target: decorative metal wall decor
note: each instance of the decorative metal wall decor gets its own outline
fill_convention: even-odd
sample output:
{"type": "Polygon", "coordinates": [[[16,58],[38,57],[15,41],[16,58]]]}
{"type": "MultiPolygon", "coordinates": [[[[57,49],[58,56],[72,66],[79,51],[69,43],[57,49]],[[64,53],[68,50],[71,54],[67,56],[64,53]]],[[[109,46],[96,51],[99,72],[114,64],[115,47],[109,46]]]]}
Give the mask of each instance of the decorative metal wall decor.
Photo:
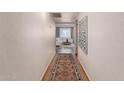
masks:
{"type": "Polygon", "coordinates": [[[78,41],[79,45],[83,52],[87,55],[88,53],[88,16],[84,16],[79,22],[79,37],[78,41]]]}

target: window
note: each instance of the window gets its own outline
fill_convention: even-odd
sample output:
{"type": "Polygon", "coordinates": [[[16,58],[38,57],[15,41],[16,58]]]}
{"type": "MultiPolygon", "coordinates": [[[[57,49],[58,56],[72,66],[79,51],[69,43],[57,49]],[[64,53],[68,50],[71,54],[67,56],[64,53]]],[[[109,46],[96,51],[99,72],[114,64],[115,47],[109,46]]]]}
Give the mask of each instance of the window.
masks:
{"type": "Polygon", "coordinates": [[[58,35],[62,38],[71,38],[71,28],[69,27],[62,27],[64,28],[60,28],[60,35],[58,35]]]}

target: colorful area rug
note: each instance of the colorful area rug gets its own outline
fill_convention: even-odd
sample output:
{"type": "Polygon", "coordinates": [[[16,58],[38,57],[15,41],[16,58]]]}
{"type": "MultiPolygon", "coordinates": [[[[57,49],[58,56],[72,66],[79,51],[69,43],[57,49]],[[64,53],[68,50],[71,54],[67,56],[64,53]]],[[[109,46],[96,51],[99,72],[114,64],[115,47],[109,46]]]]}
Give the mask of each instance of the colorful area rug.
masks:
{"type": "Polygon", "coordinates": [[[52,68],[49,80],[54,81],[76,81],[83,80],[81,77],[80,73],[79,72],[76,63],[75,65],[75,60],[72,55],[73,54],[58,54],[55,60],[55,62],[52,68]]]}

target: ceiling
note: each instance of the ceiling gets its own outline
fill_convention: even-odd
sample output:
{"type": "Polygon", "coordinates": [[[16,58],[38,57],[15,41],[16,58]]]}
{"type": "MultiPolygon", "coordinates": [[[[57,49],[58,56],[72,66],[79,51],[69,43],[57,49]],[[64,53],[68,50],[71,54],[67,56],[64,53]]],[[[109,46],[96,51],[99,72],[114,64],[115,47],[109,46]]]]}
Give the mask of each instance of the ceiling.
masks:
{"type": "Polygon", "coordinates": [[[57,16],[54,16],[54,20],[55,22],[73,22],[76,16],[78,15],[78,12],[57,12],[57,13],[53,13],[54,15],[56,15],[56,14],[59,15],[58,17],[57,16]],[[60,15],[59,14],[60,14],[60,15]],[[60,16],[61,15],[61,16],[60,16]]]}

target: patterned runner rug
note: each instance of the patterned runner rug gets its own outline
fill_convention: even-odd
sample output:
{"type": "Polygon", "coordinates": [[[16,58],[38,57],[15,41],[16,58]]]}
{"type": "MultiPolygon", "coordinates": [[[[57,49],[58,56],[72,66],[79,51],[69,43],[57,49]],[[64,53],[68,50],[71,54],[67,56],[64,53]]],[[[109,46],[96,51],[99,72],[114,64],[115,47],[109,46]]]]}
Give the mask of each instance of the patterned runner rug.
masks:
{"type": "Polygon", "coordinates": [[[55,62],[52,68],[51,74],[49,80],[54,81],[77,81],[82,80],[81,76],[79,72],[76,63],[75,65],[75,60],[71,54],[60,54],[56,55],[56,57],[55,62]]]}

